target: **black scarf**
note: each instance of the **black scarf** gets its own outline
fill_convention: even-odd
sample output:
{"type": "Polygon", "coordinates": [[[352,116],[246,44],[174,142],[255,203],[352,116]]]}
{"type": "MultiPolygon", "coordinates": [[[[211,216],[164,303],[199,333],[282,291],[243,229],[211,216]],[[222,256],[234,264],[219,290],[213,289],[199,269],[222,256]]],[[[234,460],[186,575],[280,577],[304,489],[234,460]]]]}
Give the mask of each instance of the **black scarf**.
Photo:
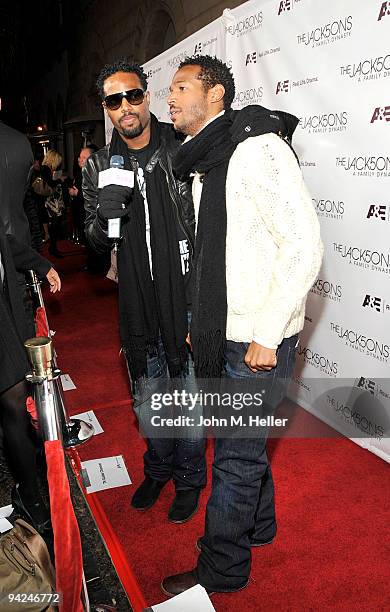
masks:
{"type": "Polygon", "coordinates": [[[226,237],[227,221],[225,192],[227,171],[230,158],[236,146],[231,139],[229,131],[232,119],[232,113],[226,113],[213,121],[191,140],[181,146],[174,160],[174,172],[181,178],[187,177],[192,172],[204,173],[202,193],[198,219],[193,266],[193,275],[191,339],[197,376],[207,378],[220,376],[222,371],[226,338],[227,300],[226,285],[226,237]]]}
{"type": "MultiPolygon", "coordinates": [[[[153,280],[150,271],[148,252],[146,242],[146,231],[144,202],[135,176],[135,187],[129,216],[122,219],[122,239],[118,252],[119,307],[120,330],[122,347],[125,352],[133,381],[146,373],[146,357],[157,345],[160,333],[164,345],[169,371],[172,377],[180,375],[186,366],[187,354],[185,341],[188,329],[185,290],[181,270],[177,233],[177,223],[168,189],[166,176],[159,164],[149,164],[144,174],[146,182],[146,192],[149,211],[151,245],[153,268],[153,280]]],[[[121,155],[125,161],[125,169],[133,169],[131,163],[127,146],[118,133],[114,128],[108,156],[121,155]]],[[[152,114],[150,148],[153,154],[166,146],[161,137],[161,128],[156,118],[152,114]]]]}

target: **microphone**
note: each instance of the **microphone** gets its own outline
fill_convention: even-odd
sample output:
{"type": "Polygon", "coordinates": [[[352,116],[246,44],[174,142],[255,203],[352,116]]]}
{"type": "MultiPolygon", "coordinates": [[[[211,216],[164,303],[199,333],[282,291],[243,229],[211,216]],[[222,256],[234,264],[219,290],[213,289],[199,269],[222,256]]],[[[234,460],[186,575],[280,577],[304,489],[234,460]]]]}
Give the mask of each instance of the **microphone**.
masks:
{"type": "MultiPolygon", "coordinates": [[[[118,240],[120,238],[121,224],[121,219],[119,218],[108,219],[108,237],[118,240]]],[[[123,170],[124,168],[124,160],[123,156],[119,155],[113,155],[110,160],[110,168],[113,168],[123,170]]]]}

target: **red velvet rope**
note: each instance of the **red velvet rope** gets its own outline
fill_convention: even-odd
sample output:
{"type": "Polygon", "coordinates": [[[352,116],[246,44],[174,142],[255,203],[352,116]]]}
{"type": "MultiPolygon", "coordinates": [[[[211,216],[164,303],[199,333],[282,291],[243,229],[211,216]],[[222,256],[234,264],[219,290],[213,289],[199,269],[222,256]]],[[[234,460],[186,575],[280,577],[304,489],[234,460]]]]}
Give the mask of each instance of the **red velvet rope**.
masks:
{"type": "MultiPolygon", "coordinates": [[[[130,602],[134,612],[141,612],[148,607],[129,563],[118,539],[96,494],[91,493],[85,495],[86,501],[90,508],[100,533],[104,540],[118,576],[130,602]]],[[[66,451],[71,459],[72,468],[84,492],[85,488],[80,474],[81,470],[81,464],[77,449],[70,449],[66,451]]]]}
{"type": "Polygon", "coordinates": [[[83,612],[83,607],[80,598],[82,586],[83,561],[80,534],[71,499],[68,479],[65,467],[64,454],[60,440],[44,442],[47,464],[47,475],[49,484],[51,519],[53,528],[56,575],[56,590],[61,594],[62,600],[60,606],[60,612],[83,612]]]}
{"type": "Polygon", "coordinates": [[[37,307],[35,317],[36,332],[36,336],[50,337],[49,331],[50,331],[48,327],[45,309],[42,307],[37,307]]]}

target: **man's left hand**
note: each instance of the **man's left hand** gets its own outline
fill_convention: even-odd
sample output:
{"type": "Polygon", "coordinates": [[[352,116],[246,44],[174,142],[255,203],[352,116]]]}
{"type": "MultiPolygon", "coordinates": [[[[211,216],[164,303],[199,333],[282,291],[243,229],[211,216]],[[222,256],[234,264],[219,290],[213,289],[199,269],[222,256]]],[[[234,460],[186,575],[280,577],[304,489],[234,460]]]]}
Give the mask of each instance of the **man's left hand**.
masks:
{"type": "Polygon", "coordinates": [[[54,269],[55,268],[51,268],[47,274],[46,277],[50,285],[50,290],[53,294],[54,293],[61,290],[61,282],[60,278],[58,274],[54,269]]]}
{"type": "Polygon", "coordinates": [[[69,187],[68,190],[70,196],[72,197],[76,197],[78,195],[79,191],[76,186],[72,185],[74,186],[69,187]]]}
{"type": "Polygon", "coordinates": [[[276,367],[277,363],[276,349],[272,349],[264,347],[254,341],[252,341],[247,350],[244,361],[247,366],[252,372],[263,371],[269,371],[276,367]]]}

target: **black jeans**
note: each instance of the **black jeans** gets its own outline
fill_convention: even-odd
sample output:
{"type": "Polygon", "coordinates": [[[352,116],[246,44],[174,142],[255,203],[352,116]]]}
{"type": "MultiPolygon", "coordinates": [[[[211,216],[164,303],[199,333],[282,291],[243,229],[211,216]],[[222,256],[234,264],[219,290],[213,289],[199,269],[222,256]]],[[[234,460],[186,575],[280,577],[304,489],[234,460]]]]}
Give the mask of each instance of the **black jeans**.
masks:
{"type": "MultiPolygon", "coordinates": [[[[206,514],[205,533],[202,539],[202,551],[199,557],[197,568],[199,583],[212,591],[233,591],[245,586],[249,578],[251,563],[250,543],[270,541],[276,534],[276,526],[274,499],[274,489],[271,470],[266,453],[267,427],[259,430],[259,437],[250,438],[234,437],[215,439],[215,453],[212,471],[212,491],[207,506],[206,514]]],[[[226,352],[226,377],[231,379],[254,378],[259,380],[259,390],[267,379],[267,412],[273,411],[283,397],[294,367],[297,335],[283,341],[279,348],[277,367],[271,371],[254,373],[243,363],[248,344],[228,341],[226,352]]]]}
{"type": "MultiPolygon", "coordinates": [[[[158,432],[151,424],[151,418],[156,414],[152,407],[152,394],[168,394],[171,390],[165,353],[161,339],[154,352],[149,355],[147,361],[147,375],[136,381],[132,386],[132,392],[134,399],[134,410],[138,418],[140,430],[146,439],[147,449],[144,455],[144,474],[156,480],[166,481],[172,478],[174,482],[176,490],[185,490],[205,487],[207,478],[205,455],[205,440],[198,430],[193,428],[186,431],[184,437],[177,437],[174,433],[169,437],[158,437],[158,432]]],[[[182,388],[192,392],[196,386],[195,377],[192,361],[189,362],[189,374],[182,377],[182,388]]]]}

